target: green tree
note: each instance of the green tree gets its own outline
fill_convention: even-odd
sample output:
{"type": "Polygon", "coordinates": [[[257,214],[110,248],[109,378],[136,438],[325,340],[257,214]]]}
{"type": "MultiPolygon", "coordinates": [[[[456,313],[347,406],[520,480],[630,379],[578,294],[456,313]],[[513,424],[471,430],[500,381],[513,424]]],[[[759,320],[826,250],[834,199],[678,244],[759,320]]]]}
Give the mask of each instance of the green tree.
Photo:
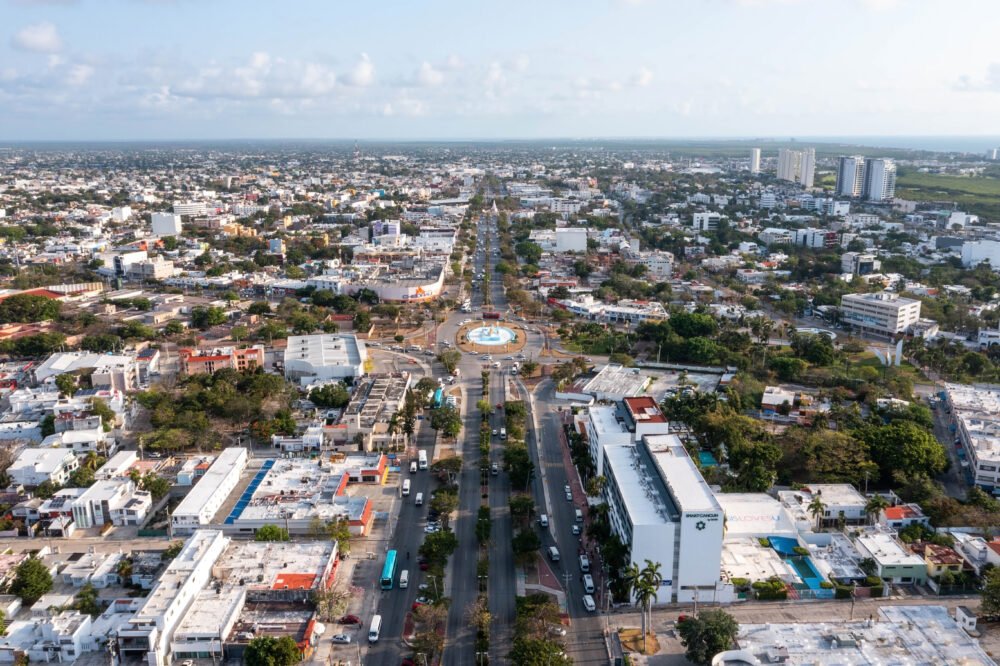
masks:
{"type": "Polygon", "coordinates": [[[511,544],[513,553],[517,561],[523,565],[531,562],[538,551],[542,544],[541,540],[537,533],[531,529],[523,529],[518,531],[513,538],[511,544]]]}
{"type": "Polygon", "coordinates": [[[105,432],[110,432],[117,420],[117,416],[104,399],[95,397],[90,400],[90,410],[92,414],[101,418],[102,426],[105,432]]]}
{"type": "Polygon", "coordinates": [[[65,397],[72,397],[75,393],[77,389],[77,380],[75,376],[71,374],[63,373],[55,377],[55,383],[61,395],[65,397]]]}
{"type": "Polygon", "coordinates": [[[432,464],[430,468],[431,472],[436,474],[443,482],[450,483],[454,483],[462,469],[463,461],[461,457],[452,455],[438,460],[432,464]]]}
{"type": "Polygon", "coordinates": [[[461,351],[450,349],[442,352],[438,355],[438,359],[449,374],[453,374],[461,359],[461,351]]]}
{"type": "Polygon", "coordinates": [[[175,541],[168,546],[164,551],[162,557],[163,561],[168,561],[174,559],[182,550],[184,546],[184,541],[175,541]]]}
{"type": "Polygon", "coordinates": [[[283,636],[279,638],[271,636],[259,636],[250,640],[243,654],[243,660],[246,666],[290,666],[299,662],[302,657],[295,640],[289,636],[283,636]]]}
{"type": "Polygon", "coordinates": [[[446,529],[450,522],[450,515],[459,507],[459,499],[457,493],[450,488],[439,488],[435,493],[430,501],[430,508],[439,513],[443,525],[446,529]]]}
{"type": "Polygon", "coordinates": [[[141,477],[139,487],[144,490],[149,492],[154,500],[158,500],[165,496],[170,490],[170,482],[166,479],[152,472],[148,472],[141,477]]]}
{"type": "Polygon", "coordinates": [[[193,327],[203,330],[206,330],[214,326],[220,325],[226,322],[226,317],[225,312],[222,308],[213,306],[198,306],[192,309],[191,316],[191,323],[193,327]]]}
{"type": "Polygon", "coordinates": [[[817,532],[821,530],[822,521],[824,517],[827,506],[823,501],[821,495],[814,495],[811,500],[807,508],[809,512],[813,517],[816,522],[816,526],[817,532]]]}
{"type": "Polygon", "coordinates": [[[678,625],[678,631],[680,635],[682,645],[686,648],[686,658],[696,664],[705,665],[709,664],[715,655],[731,648],[739,632],[739,625],[733,617],[721,609],[715,609],[700,612],[697,617],[689,617],[678,625]]]}
{"type": "Polygon", "coordinates": [[[431,410],[429,421],[432,428],[441,432],[447,437],[454,438],[461,432],[462,424],[461,415],[457,409],[448,405],[431,410]]]}
{"type": "Polygon", "coordinates": [[[865,506],[865,512],[870,522],[874,524],[882,511],[890,506],[889,502],[884,496],[876,494],[869,499],[865,506]]]}
{"type": "Polygon", "coordinates": [[[273,524],[265,524],[256,530],[255,535],[255,541],[266,542],[289,541],[289,534],[286,529],[273,524]]]}
{"type": "Polygon", "coordinates": [[[573,663],[567,655],[561,644],[548,638],[533,638],[515,637],[509,657],[510,663],[522,666],[569,666],[573,663]]]}
{"type": "Polygon", "coordinates": [[[9,589],[10,593],[20,597],[24,602],[26,606],[32,605],[40,598],[51,590],[53,586],[52,576],[43,562],[34,556],[30,556],[17,567],[14,578],[9,589]]]}
{"type": "Polygon", "coordinates": [[[451,530],[443,530],[426,536],[424,543],[420,546],[419,553],[430,562],[442,566],[446,563],[448,559],[458,546],[458,541],[456,536],[451,530]]]}
{"type": "Polygon", "coordinates": [[[51,298],[32,294],[15,294],[0,301],[0,323],[31,323],[57,319],[61,312],[61,303],[51,298]]]}
{"type": "Polygon", "coordinates": [[[891,478],[895,472],[905,475],[924,474],[934,476],[945,470],[947,465],[947,458],[942,446],[933,435],[912,421],[900,420],[885,426],[867,426],[855,434],[868,443],[873,461],[878,465],[884,478],[891,478]]]}
{"type": "Polygon", "coordinates": [[[250,304],[247,309],[248,314],[255,315],[260,315],[271,314],[272,310],[268,302],[258,301],[250,304]]]}
{"type": "Polygon", "coordinates": [[[94,471],[86,467],[79,467],[69,475],[68,484],[70,487],[81,488],[89,487],[95,483],[94,471]]]}
{"type": "Polygon", "coordinates": [[[326,530],[327,536],[332,540],[336,541],[338,546],[338,550],[343,553],[349,553],[351,549],[351,534],[349,522],[345,519],[339,519],[326,524],[326,530]]]}
{"type": "Polygon", "coordinates": [[[47,414],[42,420],[40,424],[41,434],[42,438],[55,434],[55,418],[53,414],[47,414]]]}
{"type": "Polygon", "coordinates": [[[535,503],[533,498],[529,493],[512,495],[509,502],[511,517],[525,525],[527,525],[535,511],[535,503]]]}
{"type": "Polygon", "coordinates": [[[341,408],[346,407],[349,402],[351,397],[346,385],[342,382],[337,382],[324,385],[313,389],[309,395],[309,400],[320,407],[335,408],[341,408]]]}
{"type": "Polygon", "coordinates": [[[987,619],[992,620],[1000,619],[1000,568],[991,568],[986,575],[981,595],[980,613],[987,619]]]}
{"type": "Polygon", "coordinates": [[[77,594],[74,601],[74,608],[81,613],[95,617],[101,614],[102,610],[97,591],[91,583],[86,583],[77,594]]]}

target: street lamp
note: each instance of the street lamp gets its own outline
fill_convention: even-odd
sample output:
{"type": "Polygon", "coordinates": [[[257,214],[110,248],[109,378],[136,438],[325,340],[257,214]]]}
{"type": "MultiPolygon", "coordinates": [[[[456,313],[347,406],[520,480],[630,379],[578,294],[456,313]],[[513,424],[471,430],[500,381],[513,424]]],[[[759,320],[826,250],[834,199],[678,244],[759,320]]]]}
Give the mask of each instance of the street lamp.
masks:
{"type": "Polygon", "coordinates": [[[488,652],[476,652],[476,664],[488,664],[488,652]]]}

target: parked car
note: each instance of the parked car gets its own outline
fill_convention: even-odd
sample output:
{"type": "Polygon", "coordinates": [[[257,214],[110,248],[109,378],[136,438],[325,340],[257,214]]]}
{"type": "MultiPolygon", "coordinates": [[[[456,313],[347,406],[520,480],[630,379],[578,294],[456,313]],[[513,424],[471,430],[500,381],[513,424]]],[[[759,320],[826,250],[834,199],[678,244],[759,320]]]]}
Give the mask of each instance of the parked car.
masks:
{"type": "Polygon", "coordinates": [[[351,641],[351,637],[346,634],[337,634],[332,637],[332,643],[345,644],[349,644],[351,641]]]}
{"type": "Polygon", "coordinates": [[[338,621],[339,624],[344,625],[358,625],[362,624],[361,619],[357,615],[349,614],[341,617],[338,621]]]}
{"type": "Polygon", "coordinates": [[[574,524],[572,527],[572,534],[577,535],[581,534],[581,528],[579,524],[574,524]]]}

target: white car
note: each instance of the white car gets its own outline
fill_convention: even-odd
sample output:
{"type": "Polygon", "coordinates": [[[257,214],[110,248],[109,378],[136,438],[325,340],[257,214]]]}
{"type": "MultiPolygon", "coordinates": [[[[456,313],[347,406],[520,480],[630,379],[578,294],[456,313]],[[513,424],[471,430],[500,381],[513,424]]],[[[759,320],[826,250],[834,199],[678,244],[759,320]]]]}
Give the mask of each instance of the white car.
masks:
{"type": "Polygon", "coordinates": [[[346,634],[336,634],[331,639],[333,643],[344,644],[350,644],[351,640],[350,636],[346,634]]]}
{"type": "Polygon", "coordinates": [[[583,603],[584,607],[588,612],[592,612],[596,611],[596,604],[591,594],[587,594],[583,596],[583,603]]]}
{"type": "Polygon", "coordinates": [[[573,501],[573,496],[572,492],[566,492],[565,495],[567,501],[573,501]]]}
{"type": "Polygon", "coordinates": [[[579,524],[574,524],[572,527],[572,534],[577,535],[581,534],[581,529],[579,524]]]}

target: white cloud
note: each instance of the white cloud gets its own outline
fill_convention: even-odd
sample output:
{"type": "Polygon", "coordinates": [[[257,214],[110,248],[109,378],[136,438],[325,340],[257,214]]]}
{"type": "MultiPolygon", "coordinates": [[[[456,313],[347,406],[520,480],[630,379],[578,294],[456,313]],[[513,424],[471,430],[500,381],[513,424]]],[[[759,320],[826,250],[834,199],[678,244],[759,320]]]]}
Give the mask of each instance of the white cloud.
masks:
{"type": "Polygon", "coordinates": [[[25,26],[12,37],[11,43],[17,49],[39,53],[56,53],[62,49],[62,41],[55,25],[49,22],[41,22],[25,26]]]}
{"type": "Polygon", "coordinates": [[[180,97],[238,99],[306,99],[326,96],[334,91],[337,81],[336,73],[330,68],[320,63],[296,61],[272,56],[265,52],[255,52],[249,58],[246,64],[232,68],[211,64],[201,68],[191,75],[173,78],[180,79],[168,84],[170,92],[180,97]]]}
{"type": "Polygon", "coordinates": [[[417,83],[422,86],[433,87],[441,85],[444,81],[444,74],[425,60],[418,69],[416,76],[417,83]]]}
{"type": "Polygon", "coordinates": [[[66,77],[67,84],[74,87],[78,87],[87,83],[93,75],[95,70],[92,66],[85,64],[76,64],[69,67],[66,77]]]}
{"type": "Polygon", "coordinates": [[[348,85],[359,87],[366,87],[370,86],[374,83],[375,75],[375,67],[367,53],[362,53],[358,61],[351,72],[346,76],[345,80],[348,85]]]}
{"type": "Polygon", "coordinates": [[[653,82],[653,72],[647,68],[641,66],[640,68],[633,78],[633,85],[640,87],[647,87],[653,82]]]}

